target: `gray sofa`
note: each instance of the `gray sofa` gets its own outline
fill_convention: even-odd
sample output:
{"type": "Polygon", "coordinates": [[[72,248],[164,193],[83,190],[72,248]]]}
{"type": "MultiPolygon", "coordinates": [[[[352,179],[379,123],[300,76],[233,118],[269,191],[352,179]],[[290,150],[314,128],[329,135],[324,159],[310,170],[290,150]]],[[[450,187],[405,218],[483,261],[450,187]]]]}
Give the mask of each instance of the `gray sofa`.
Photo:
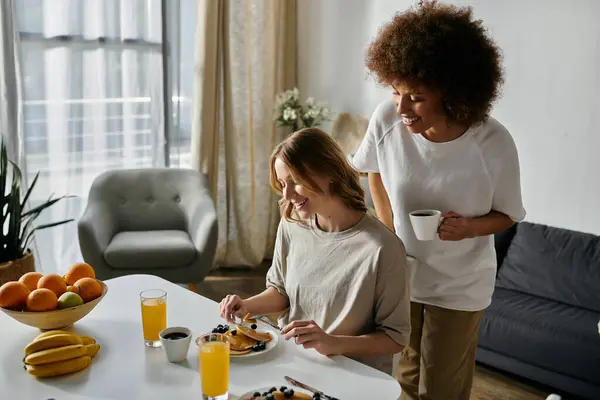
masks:
{"type": "Polygon", "coordinates": [[[567,399],[600,399],[600,336],[599,332],[600,310],[600,236],[526,222],[522,222],[495,236],[495,242],[499,268],[492,303],[485,312],[480,331],[477,358],[479,362],[540,383],[553,388],[567,399]]]}
{"type": "Polygon", "coordinates": [[[216,249],[218,233],[216,212],[206,177],[197,171],[171,168],[110,170],[97,177],[91,186],[87,206],[78,222],[78,233],[81,250],[84,260],[95,268],[98,279],[105,279],[132,274],[154,274],[175,283],[193,284],[202,281],[211,269],[216,249]]]}

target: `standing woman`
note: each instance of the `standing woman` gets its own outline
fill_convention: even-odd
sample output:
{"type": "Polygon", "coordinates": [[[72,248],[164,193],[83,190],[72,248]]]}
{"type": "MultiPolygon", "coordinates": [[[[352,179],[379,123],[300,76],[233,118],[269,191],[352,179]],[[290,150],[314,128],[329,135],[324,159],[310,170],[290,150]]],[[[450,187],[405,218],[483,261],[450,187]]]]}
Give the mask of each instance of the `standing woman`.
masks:
{"type": "Polygon", "coordinates": [[[390,87],[393,99],[381,103],[374,112],[365,137],[353,159],[356,168],[368,173],[370,187],[378,217],[404,241],[408,255],[415,257],[411,264],[411,339],[401,356],[396,375],[403,388],[403,399],[469,399],[473,376],[479,328],[484,309],[490,304],[495,282],[496,264],[493,234],[505,230],[525,216],[521,195],[519,166],[516,146],[508,130],[489,114],[502,82],[501,53],[479,20],[474,20],[471,8],[422,2],[418,6],[396,16],[381,29],[366,53],[367,67],[380,83],[390,87]],[[445,217],[439,228],[439,237],[432,241],[417,241],[407,214],[418,209],[439,209],[445,217]]]}

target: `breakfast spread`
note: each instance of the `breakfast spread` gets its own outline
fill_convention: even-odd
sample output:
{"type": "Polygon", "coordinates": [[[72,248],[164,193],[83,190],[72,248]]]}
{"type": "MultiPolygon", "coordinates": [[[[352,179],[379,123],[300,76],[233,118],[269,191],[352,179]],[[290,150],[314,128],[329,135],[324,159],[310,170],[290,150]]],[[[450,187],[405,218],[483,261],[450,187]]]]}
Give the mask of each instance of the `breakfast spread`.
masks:
{"type": "Polygon", "coordinates": [[[255,352],[264,351],[266,348],[266,343],[272,340],[272,335],[268,332],[261,332],[257,330],[257,325],[253,323],[250,327],[240,324],[232,328],[227,325],[219,325],[211,332],[216,333],[224,334],[229,337],[230,350],[230,354],[235,356],[248,354],[253,351],[255,352]]]}
{"type": "Polygon", "coordinates": [[[292,389],[285,386],[283,386],[278,389],[273,386],[269,391],[263,392],[256,392],[250,397],[245,400],[270,400],[299,399],[304,399],[308,400],[320,398],[321,397],[312,397],[309,395],[304,393],[296,392],[292,389]]]}

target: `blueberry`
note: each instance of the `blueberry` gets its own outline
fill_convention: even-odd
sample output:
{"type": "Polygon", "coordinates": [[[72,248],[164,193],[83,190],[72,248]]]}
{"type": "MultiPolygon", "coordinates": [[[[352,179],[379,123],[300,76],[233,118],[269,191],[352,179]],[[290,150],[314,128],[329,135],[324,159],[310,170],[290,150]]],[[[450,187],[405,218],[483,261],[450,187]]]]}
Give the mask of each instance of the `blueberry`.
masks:
{"type": "Polygon", "coordinates": [[[286,391],[287,387],[285,386],[281,386],[279,389],[279,391],[283,393],[284,392],[286,391]]]}
{"type": "Polygon", "coordinates": [[[274,395],[271,393],[269,393],[265,396],[266,400],[274,400],[274,395]]]}
{"type": "Polygon", "coordinates": [[[253,345],[255,346],[252,346],[251,350],[259,352],[257,351],[265,350],[263,349],[259,346],[257,345],[253,345]]]}
{"type": "Polygon", "coordinates": [[[277,388],[276,387],[272,387],[269,391],[269,393],[272,393],[277,391],[277,388]]]}
{"type": "Polygon", "coordinates": [[[225,325],[224,324],[223,329],[225,329],[225,331],[227,331],[231,328],[227,325],[225,325]]]}
{"type": "Polygon", "coordinates": [[[232,336],[235,336],[237,334],[237,330],[233,329],[235,330],[231,330],[230,332],[232,336]]]}
{"type": "Polygon", "coordinates": [[[257,329],[257,325],[256,324],[252,324],[251,327],[251,329],[256,330],[257,329]]]}
{"type": "Polygon", "coordinates": [[[219,328],[214,328],[212,331],[212,333],[219,333],[219,328]]]}
{"type": "Polygon", "coordinates": [[[313,400],[320,400],[321,398],[321,397],[320,393],[314,393],[312,397],[313,400]]]}
{"type": "Polygon", "coordinates": [[[288,389],[283,392],[283,393],[286,398],[289,398],[293,396],[294,394],[294,390],[292,389],[288,389]]]}
{"type": "Polygon", "coordinates": [[[223,326],[224,325],[221,324],[217,325],[217,328],[222,328],[223,326]]]}
{"type": "Polygon", "coordinates": [[[262,395],[263,397],[269,394],[269,392],[263,392],[262,395]]]}
{"type": "Polygon", "coordinates": [[[261,395],[261,393],[259,392],[254,392],[253,395],[253,397],[260,397],[261,395]]]}

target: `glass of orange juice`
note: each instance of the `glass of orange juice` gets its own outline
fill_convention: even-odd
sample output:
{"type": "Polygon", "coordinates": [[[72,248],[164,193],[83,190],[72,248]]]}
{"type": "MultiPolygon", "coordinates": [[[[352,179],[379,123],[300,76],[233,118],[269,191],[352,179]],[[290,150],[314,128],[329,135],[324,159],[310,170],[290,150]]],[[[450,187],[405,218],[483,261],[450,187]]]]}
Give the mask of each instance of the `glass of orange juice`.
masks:
{"type": "Polygon", "coordinates": [[[141,292],[140,296],[142,319],[144,341],[146,346],[151,347],[161,347],[159,332],[166,328],[166,320],[167,294],[165,291],[158,289],[149,289],[141,292]]]}
{"type": "Polygon", "coordinates": [[[203,397],[204,400],[228,400],[229,360],[230,353],[229,338],[223,334],[210,333],[201,336],[196,339],[196,345],[198,346],[201,381],[203,397]]]}

